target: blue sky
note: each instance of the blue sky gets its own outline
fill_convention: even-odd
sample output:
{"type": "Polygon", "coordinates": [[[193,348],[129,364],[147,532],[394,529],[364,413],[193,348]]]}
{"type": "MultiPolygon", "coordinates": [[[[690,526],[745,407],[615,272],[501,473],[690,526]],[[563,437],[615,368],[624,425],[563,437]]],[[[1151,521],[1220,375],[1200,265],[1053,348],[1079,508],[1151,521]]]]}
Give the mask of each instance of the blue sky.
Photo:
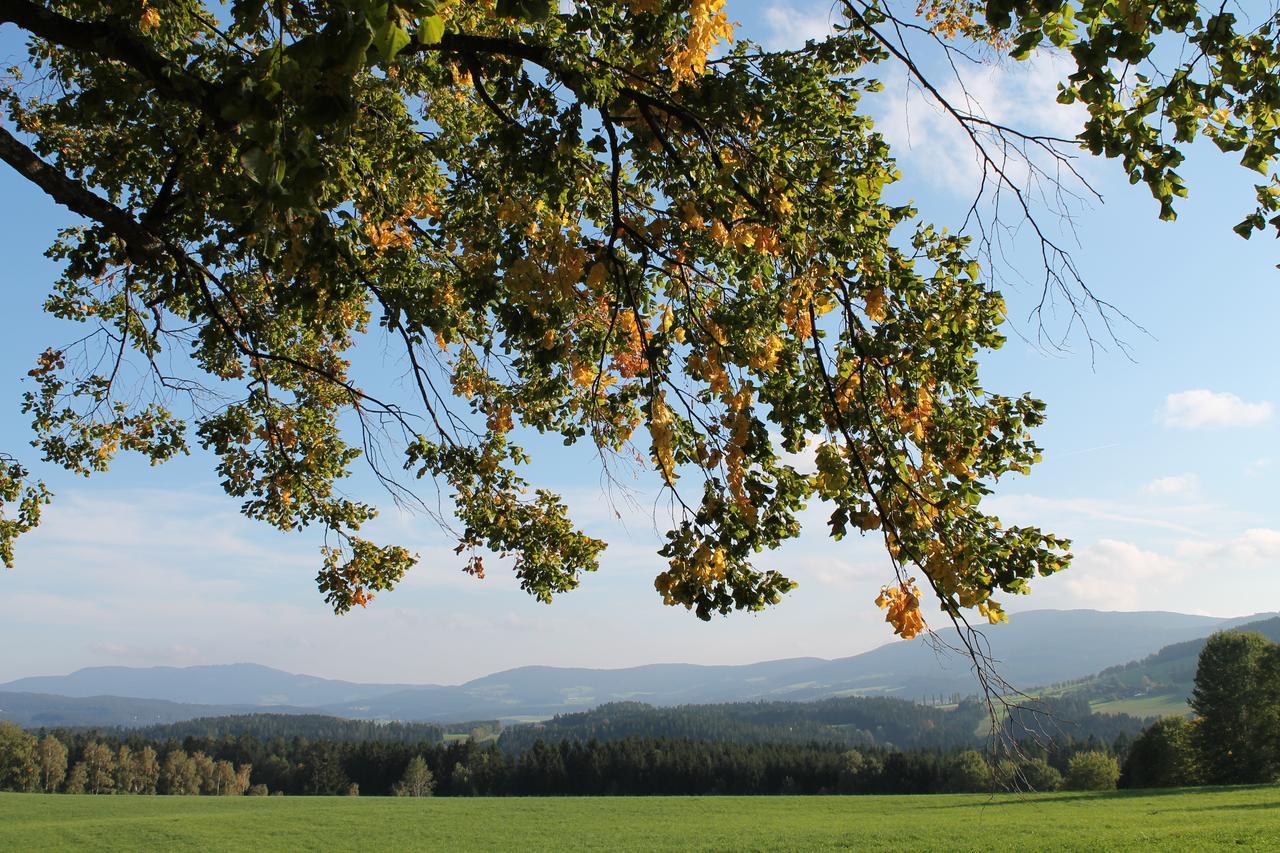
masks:
{"type": "MultiPolygon", "coordinates": [[[[0,680],[100,664],[152,665],[250,661],[331,677],[447,683],[523,664],[615,666],[664,661],[735,663],[798,655],[847,656],[893,639],[871,599],[890,574],[878,540],[827,541],[818,509],[809,532],[774,556],[772,563],[801,582],[773,612],[700,622],[684,611],[662,607],[651,586],[657,571],[653,481],[642,476],[627,493],[604,490],[589,450],[570,453],[552,443],[538,444],[532,479],[562,491],[587,531],[611,541],[601,571],[550,607],[534,602],[496,565],[483,582],[469,577],[431,522],[387,510],[374,527],[416,547],[424,559],[413,575],[366,610],[335,618],[314,590],[318,537],[278,534],[242,519],[199,453],[158,469],[124,458],[108,474],[86,481],[42,469],[58,495],[42,529],[18,543],[18,568],[0,576],[0,680]]],[[[1146,190],[1129,186],[1115,164],[1084,159],[1079,166],[1107,199],[1075,210],[1074,230],[1061,230],[1092,289],[1142,326],[1117,326],[1128,353],[1111,344],[1094,352],[1078,334],[1060,348],[1035,345],[1037,327],[1025,318],[1039,298],[1036,282],[1003,287],[1010,306],[1010,343],[984,360],[986,387],[1003,392],[1033,391],[1049,404],[1049,424],[1038,433],[1046,458],[1030,477],[1004,483],[991,504],[1006,521],[1039,523],[1075,539],[1076,567],[1034,585],[1032,596],[1009,602],[1010,611],[1044,607],[1173,610],[1231,616],[1278,608],[1280,601],[1280,512],[1273,485],[1280,470],[1280,386],[1275,318],[1280,315],[1280,248],[1265,236],[1246,243],[1229,231],[1249,206],[1251,177],[1219,154],[1197,149],[1184,171],[1193,192],[1176,223],[1160,223],[1146,190]]],[[[38,311],[56,269],[40,252],[72,217],[6,171],[0,171],[3,324],[0,346],[0,448],[29,458],[25,420],[18,412],[23,377],[36,353],[76,334],[38,311]]],[[[973,163],[951,126],[889,71],[885,91],[870,103],[907,177],[895,190],[940,225],[958,225],[976,184],[973,163]]],[[[993,116],[1053,132],[1078,118],[1052,102],[1055,66],[1051,60],[970,74],[970,84],[993,116]]],[[[821,33],[830,18],[823,3],[729,1],[729,12],[746,32],[779,47],[821,33]]],[[[1013,265],[1030,274],[1025,228],[1012,245],[1013,265]]],[[[18,49],[12,30],[2,30],[0,56],[18,49]]],[[[1062,316],[1046,321],[1050,333],[1067,328],[1062,316]]]]}

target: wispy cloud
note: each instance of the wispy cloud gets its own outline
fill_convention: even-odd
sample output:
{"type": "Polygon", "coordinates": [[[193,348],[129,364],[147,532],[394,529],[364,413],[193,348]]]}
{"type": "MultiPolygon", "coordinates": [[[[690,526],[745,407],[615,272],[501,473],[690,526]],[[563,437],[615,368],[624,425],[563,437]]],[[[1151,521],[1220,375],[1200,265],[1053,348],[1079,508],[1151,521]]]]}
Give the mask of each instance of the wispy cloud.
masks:
{"type": "Polygon", "coordinates": [[[1280,530],[1265,528],[1254,528],[1226,541],[1185,541],[1178,544],[1177,553],[1181,559],[1195,561],[1200,564],[1211,564],[1215,566],[1230,566],[1234,565],[1255,566],[1273,565],[1280,569],[1280,530]]]}
{"type": "Polygon", "coordinates": [[[1089,498],[1049,498],[1033,495],[1001,495],[987,499],[983,504],[987,510],[1016,523],[1038,523],[1049,527],[1062,526],[1060,521],[1074,517],[1119,525],[1167,530],[1187,534],[1197,534],[1197,529],[1190,524],[1172,519],[1170,515],[1185,516],[1191,508],[1179,505],[1177,515],[1166,509],[1155,512],[1142,507],[1113,501],[1089,498]]]}
{"type": "MultiPolygon", "coordinates": [[[[970,137],[953,116],[905,75],[897,71],[885,80],[885,96],[877,101],[876,125],[890,144],[897,159],[910,161],[912,173],[931,187],[942,188],[966,197],[977,191],[982,179],[982,160],[970,137]]],[[[1065,58],[1049,56],[1042,59],[1017,63],[963,68],[958,79],[934,81],[945,100],[958,110],[979,116],[993,123],[1016,127],[1027,132],[1070,138],[1079,132],[1085,116],[1079,105],[1065,106],[1056,101],[1057,86],[1070,70],[1065,58]]],[[[1019,184],[1034,185],[1034,176],[1015,160],[1002,165],[1019,184]]],[[[1053,175],[1052,163],[1038,163],[1053,175]]]]}
{"type": "Polygon", "coordinates": [[[1196,429],[1257,426],[1268,422],[1274,414],[1274,405],[1269,401],[1247,402],[1235,394],[1204,389],[1196,389],[1169,394],[1157,415],[1158,421],[1167,427],[1185,429],[1196,429]]]}
{"type": "Polygon", "coordinates": [[[832,6],[801,10],[789,2],[769,4],[764,11],[764,19],[769,31],[764,40],[766,47],[777,50],[801,48],[807,40],[823,40],[832,34],[834,25],[839,19],[832,6]]]}

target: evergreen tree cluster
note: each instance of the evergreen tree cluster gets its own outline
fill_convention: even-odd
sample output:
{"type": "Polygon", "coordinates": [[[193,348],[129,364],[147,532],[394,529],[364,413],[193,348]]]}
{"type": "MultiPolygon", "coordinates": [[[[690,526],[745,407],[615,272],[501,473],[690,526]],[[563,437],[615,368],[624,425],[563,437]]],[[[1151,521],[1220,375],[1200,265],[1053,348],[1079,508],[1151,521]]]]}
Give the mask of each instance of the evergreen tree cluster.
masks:
{"type": "Polygon", "coordinates": [[[37,735],[7,723],[0,724],[0,789],[45,792],[197,795],[280,794],[300,795],[527,796],[897,793],[988,791],[1001,786],[1051,790],[1058,787],[1078,753],[1117,754],[1128,747],[1125,738],[1110,746],[1093,737],[1078,742],[1068,736],[1044,745],[1029,745],[1016,756],[994,760],[972,749],[930,750],[848,749],[837,744],[737,743],[642,737],[550,743],[538,739],[526,750],[510,753],[491,741],[422,742],[309,740],[301,737],[264,739],[246,734],[152,742],[135,733],[128,736],[59,731],[37,735]]]}
{"type": "Polygon", "coordinates": [[[121,731],[121,735],[134,734],[150,741],[180,740],[189,737],[219,738],[229,735],[249,735],[265,741],[277,738],[305,737],[310,740],[349,741],[381,741],[405,743],[442,742],[447,732],[468,732],[481,725],[498,727],[496,722],[447,725],[419,722],[396,722],[350,719],[318,714],[286,714],[258,713],[200,718],[121,731]]]}
{"type": "MultiPolygon", "coordinates": [[[[643,738],[683,739],[744,744],[832,744],[850,748],[958,750],[983,746],[988,719],[987,707],[974,700],[961,701],[951,708],[927,706],[899,699],[880,697],[843,697],[807,702],[752,702],[656,707],[636,702],[609,703],[588,711],[560,715],[542,723],[509,727],[503,732],[498,744],[509,753],[527,750],[537,741],[643,738]]],[[[1007,731],[1016,739],[1028,733],[1050,740],[1067,735],[1078,741],[1093,736],[1109,744],[1118,737],[1137,735],[1145,722],[1132,716],[1093,714],[1087,701],[1077,697],[1042,698],[1010,712],[1007,731]]]]}

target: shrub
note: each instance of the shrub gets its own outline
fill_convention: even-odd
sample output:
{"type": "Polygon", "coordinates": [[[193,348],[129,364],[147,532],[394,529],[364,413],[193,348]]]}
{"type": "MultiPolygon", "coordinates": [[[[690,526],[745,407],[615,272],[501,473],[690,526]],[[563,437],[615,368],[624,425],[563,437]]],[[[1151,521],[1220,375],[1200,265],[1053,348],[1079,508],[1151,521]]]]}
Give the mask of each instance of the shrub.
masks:
{"type": "Polygon", "coordinates": [[[1078,753],[1070,759],[1063,787],[1069,790],[1086,791],[1115,789],[1120,773],[1119,766],[1115,758],[1105,752],[1090,751],[1078,753]]]}
{"type": "Polygon", "coordinates": [[[1132,746],[1124,765],[1119,785],[1126,788],[1151,788],[1180,787],[1196,784],[1198,777],[1191,724],[1184,717],[1170,717],[1159,720],[1141,733],[1132,746]]]}

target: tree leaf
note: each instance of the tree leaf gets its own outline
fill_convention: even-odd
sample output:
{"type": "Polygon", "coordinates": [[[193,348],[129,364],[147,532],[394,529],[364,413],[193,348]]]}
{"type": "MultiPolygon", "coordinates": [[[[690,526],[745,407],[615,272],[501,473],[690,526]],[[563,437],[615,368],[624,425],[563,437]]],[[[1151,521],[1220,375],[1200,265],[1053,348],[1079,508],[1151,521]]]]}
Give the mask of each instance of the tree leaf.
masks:
{"type": "Polygon", "coordinates": [[[372,46],[383,63],[390,63],[400,51],[410,44],[410,38],[407,32],[397,23],[391,20],[386,20],[374,28],[372,46]]]}
{"type": "Polygon", "coordinates": [[[431,16],[423,18],[416,34],[416,39],[420,44],[429,45],[441,43],[444,33],[444,19],[438,15],[431,16]]]}
{"type": "Polygon", "coordinates": [[[273,158],[260,147],[254,146],[242,152],[240,156],[240,162],[254,181],[265,186],[273,177],[274,169],[273,158]]]}

